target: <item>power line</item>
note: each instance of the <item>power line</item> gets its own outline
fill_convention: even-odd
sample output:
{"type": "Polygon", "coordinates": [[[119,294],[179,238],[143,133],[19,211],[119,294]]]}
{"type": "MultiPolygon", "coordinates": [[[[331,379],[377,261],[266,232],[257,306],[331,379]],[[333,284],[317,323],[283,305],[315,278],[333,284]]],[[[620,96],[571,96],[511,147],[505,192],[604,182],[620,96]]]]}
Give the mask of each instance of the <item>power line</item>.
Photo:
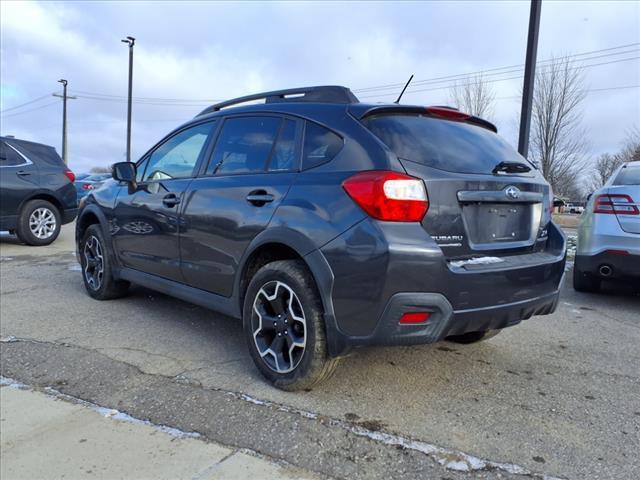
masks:
{"type": "MultiPolygon", "coordinates": [[[[575,66],[569,68],[573,70],[590,68],[592,67],[636,60],[640,58],[640,56],[627,58],[592,64],[575,66]]],[[[463,84],[457,84],[455,82],[441,86],[422,89],[407,90],[407,94],[447,89],[457,85],[458,86],[466,86],[471,85],[471,83],[463,84]]],[[[492,83],[522,78],[523,74],[504,78],[491,79],[483,82],[487,83],[492,83]]],[[[372,95],[368,95],[360,96],[360,98],[375,98],[393,96],[398,92],[392,92],[390,93],[380,93],[372,95]]]]}
{"type": "Polygon", "coordinates": [[[24,110],[19,112],[13,113],[6,115],[2,114],[3,117],[6,118],[20,115],[42,109],[58,103],[60,102],[56,99],[55,101],[39,106],[35,108],[24,110]]]}
{"type": "Polygon", "coordinates": [[[22,104],[7,108],[1,111],[0,110],[0,114],[4,114],[6,112],[15,110],[27,105],[31,104],[50,97],[50,94],[47,94],[40,97],[33,99],[22,104]]]}
{"type": "MultiPolygon", "coordinates": [[[[200,103],[205,102],[219,102],[225,99],[195,99],[173,98],[151,97],[133,97],[134,100],[146,101],[171,102],[196,102],[200,103]]],[[[92,92],[73,90],[73,93],[84,95],[101,97],[117,99],[126,99],[127,97],[118,95],[106,94],[92,92]]]]}
{"type": "MultiPolygon", "coordinates": [[[[413,84],[418,85],[425,83],[430,83],[439,80],[448,80],[457,77],[466,77],[504,70],[516,69],[521,70],[525,64],[517,64],[508,66],[485,69],[477,71],[450,75],[414,81],[413,84]]],[[[597,50],[568,55],[561,57],[567,59],[583,56],[586,56],[607,51],[618,50],[631,47],[637,47],[640,43],[638,42],[629,44],[597,50]]],[[[391,84],[354,89],[353,92],[363,92],[373,90],[403,87],[404,83],[391,84]]],[[[546,63],[552,63],[559,60],[558,58],[552,58],[537,62],[536,66],[541,66],[546,63]]],[[[621,54],[617,52],[603,56],[613,56],[621,54]]]]}
{"type": "MultiPolygon", "coordinates": [[[[611,87],[592,89],[586,90],[585,93],[589,94],[598,92],[614,90],[620,90],[627,89],[640,88],[640,84],[636,85],[622,86],[611,87]]],[[[509,96],[495,97],[494,100],[518,99],[522,97],[516,95],[514,96],[509,96]]]]}
{"type": "MultiPolygon", "coordinates": [[[[413,82],[414,92],[416,86],[432,84],[449,83],[454,79],[468,77],[481,74],[485,77],[499,76],[522,71],[523,64],[500,67],[478,71],[419,80],[413,82]]],[[[150,97],[134,97],[135,103],[157,105],[174,104],[180,106],[204,106],[223,100],[219,99],[194,99],[150,97]]],[[[594,55],[594,54],[619,50],[640,45],[640,43],[634,43],[569,55],[561,58],[574,59],[570,62],[585,61],[637,52],[640,48],[615,52],[602,55],[594,55]],[[577,57],[588,57],[578,59],[577,57]]],[[[121,96],[82,91],[74,91],[77,95],[96,100],[126,101],[126,97],[121,96]]],[[[404,86],[404,83],[383,85],[356,89],[353,92],[367,92],[382,91],[404,86]]],[[[537,65],[543,67],[550,63],[558,61],[558,59],[541,60],[537,65]]],[[[374,95],[361,97],[369,98],[374,95]]]]}
{"type": "MultiPolygon", "coordinates": [[[[452,81],[456,82],[459,80],[471,80],[475,75],[455,75],[457,76],[443,77],[439,77],[443,79],[423,80],[424,81],[414,83],[413,87],[417,86],[434,85],[442,83],[451,84],[452,81]]],[[[572,64],[575,62],[580,61],[580,62],[594,60],[600,58],[608,57],[631,53],[639,52],[640,49],[634,49],[612,54],[607,54],[589,57],[589,58],[576,59],[568,61],[567,63],[572,64]]],[[[500,76],[509,74],[522,72],[523,68],[516,68],[514,69],[486,74],[483,72],[478,72],[476,76],[480,76],[484,82],[488,82],[487,77],[500,76]]],[[[538,65],[540,70],[551,67],[552,63],[542,65],[538,65]]],[[[389,88],[385,88],[383,89],[377,89],[377,91],[389,90],[389,88]]],[[[374,93],[373,89],[363,93],[374,93]]],[[[397,92],[397,87],[392,89],[394,93],[397,92]]]]}

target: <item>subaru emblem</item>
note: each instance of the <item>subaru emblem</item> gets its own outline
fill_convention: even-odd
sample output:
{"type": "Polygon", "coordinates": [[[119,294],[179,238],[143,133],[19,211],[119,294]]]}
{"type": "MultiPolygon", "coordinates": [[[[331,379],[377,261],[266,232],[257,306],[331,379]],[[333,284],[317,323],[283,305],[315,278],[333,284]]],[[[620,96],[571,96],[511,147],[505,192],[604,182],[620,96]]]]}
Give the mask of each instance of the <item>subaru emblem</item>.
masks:
{"type": "Polygon", "coordinates": [[[508,186],[505,190],[505,195],[509,198],[514,200],[519,198],[521,192],[517,187],[513,186],[508,186]]]}

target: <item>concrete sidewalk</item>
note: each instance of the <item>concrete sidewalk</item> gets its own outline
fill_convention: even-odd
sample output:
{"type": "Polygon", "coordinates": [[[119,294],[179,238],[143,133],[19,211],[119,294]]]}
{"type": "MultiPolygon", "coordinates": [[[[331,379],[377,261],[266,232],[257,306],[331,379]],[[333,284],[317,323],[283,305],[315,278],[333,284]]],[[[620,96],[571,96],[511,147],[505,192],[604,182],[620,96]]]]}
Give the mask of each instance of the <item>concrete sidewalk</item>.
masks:
{"type": "Polygon", "coordinates": [[[190,479],[194,480],[225,479],[316,479],[316,476],[292,467],[286,467],[250,454],[203,441],[178,431],[165,430],[133,419],[115,411],[103,410],[69,402],[41,392],[4,385],[0,390],[0,449],[1,453],[0,476],[3,480],[24,479],[130,479],[190,479]]]}

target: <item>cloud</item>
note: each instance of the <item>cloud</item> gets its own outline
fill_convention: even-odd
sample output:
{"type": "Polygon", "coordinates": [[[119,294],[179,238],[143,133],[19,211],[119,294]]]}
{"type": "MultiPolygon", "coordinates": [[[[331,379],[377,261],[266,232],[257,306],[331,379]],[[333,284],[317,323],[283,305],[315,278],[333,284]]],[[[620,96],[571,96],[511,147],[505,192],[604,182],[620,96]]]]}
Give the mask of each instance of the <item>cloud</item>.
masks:
{"type": "MultiPolygon", "coordinates": [[[[79,171],[123,159],[125,150],[127,75],[128,62],[127,49],[119,40],[127,35],[135,35],[134,96],[148,98],[195,99],[199,102],[142,100],[134,104],[133,157],[140,156],[161,137],[213,101],[269,89],[318,84],[342,84],[355,88],[402,83],[413,73],[417,80],[523,63],[529,9],[527,2],[284,2],[280,3],[172,2],[3,2],[0,8],[2,110],[59,90],[58,78],[68,78],[71,94],[79,98],[69,101],[69,151],[71,167],[79,171]]],[[[640,41],[640,5],[636,2],[587,2],[544,2],[538,59],[549,58],[552,54],[575,53],[640,41]]],[[[585,104],[584,121],[591,140],[593,153],[616,149],[630,123],[640,123],[640,88],[590,93],[585,104]]],[[[1,132],[60,146],[61,106],[44,99],[1,116],[1,132]]],[[[505,137],[513,142],[517,136],[518,96],[521,79],[492,83],[497,98],[494,118],[505,137]]],[[[585,71],[590,88],[640,84],[638,61],[595,67],[585,71]]],[[[447,88],[406,94],[404,101],[419,104],[443,104],[449,100],[447,88]]],[[[388,95],[363,98],[368,101],[393,101],[400,88],[372,93],[388,95]]]]}

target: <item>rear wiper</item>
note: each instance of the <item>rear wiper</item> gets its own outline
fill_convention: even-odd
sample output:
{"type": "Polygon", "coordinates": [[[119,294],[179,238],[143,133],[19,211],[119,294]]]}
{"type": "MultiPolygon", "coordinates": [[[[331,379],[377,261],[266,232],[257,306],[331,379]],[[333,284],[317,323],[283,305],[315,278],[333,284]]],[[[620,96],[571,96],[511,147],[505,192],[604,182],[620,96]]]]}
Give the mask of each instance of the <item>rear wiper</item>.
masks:
{"type": "Polygon", "coordinates": [[[531,169],[530,167],[524,164],[517,162],[510,162],[502,161],[495,166],[492,171],[493,174],[506,173],[525,173],[530,171],[531,169]]]}

